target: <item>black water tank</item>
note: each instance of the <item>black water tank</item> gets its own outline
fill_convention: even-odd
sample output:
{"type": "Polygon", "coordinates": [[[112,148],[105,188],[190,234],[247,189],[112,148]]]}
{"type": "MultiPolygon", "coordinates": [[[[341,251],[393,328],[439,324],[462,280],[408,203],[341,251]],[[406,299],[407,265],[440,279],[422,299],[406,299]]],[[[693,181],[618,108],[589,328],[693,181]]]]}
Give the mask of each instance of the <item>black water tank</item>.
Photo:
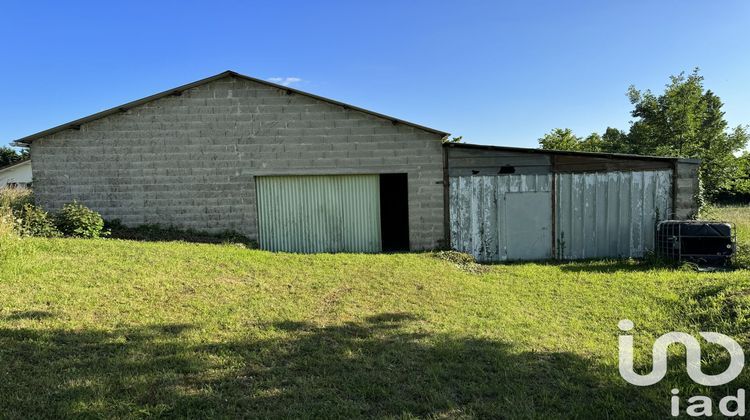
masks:
{"type": "Polygon", "coordinates": [[[735,238],[731,224],[723,222],[669,220],[657,223],[656,242],[655,246],[657,255],[674,260],[691,262],[703,265],[718,266],[728,265],[735,251],[735,238]]]}

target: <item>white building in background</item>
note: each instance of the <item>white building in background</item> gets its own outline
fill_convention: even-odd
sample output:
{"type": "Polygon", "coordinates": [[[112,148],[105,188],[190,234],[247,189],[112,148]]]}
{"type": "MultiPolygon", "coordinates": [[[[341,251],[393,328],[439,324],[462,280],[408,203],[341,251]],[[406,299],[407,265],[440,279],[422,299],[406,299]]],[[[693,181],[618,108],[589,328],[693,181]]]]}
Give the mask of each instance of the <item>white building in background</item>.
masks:
{"type": "Polygon", "coordinates": [[[32,182],[32,169],[31,160],[26,160],[3,167],[0,167],[0,188],[7,187],[30,187],[32,182]]]}

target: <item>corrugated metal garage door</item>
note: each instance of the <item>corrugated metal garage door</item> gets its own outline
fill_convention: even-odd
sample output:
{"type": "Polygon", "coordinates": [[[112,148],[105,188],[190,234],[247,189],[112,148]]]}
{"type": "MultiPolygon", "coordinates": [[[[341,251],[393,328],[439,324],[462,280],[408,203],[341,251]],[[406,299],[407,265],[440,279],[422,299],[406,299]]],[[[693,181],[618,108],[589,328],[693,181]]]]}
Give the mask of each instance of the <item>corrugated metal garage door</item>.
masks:
{"type": "Polygon", "coordinates": [[[256,177],[259,233],[260,247],[267,250],[308,253],[325,252],[377,252],[381,251],[379,176],[375,175],[348,175],[344,176],[270,176],[256,177]]]}
{"type": "Polygon", "coordinates": [[[642,257],[647,251],[653,250],[656,221],[668,218],[672,212],[672,175],[670,170],[652,171],[583,173],[557,174],[557,253],[559,258],[570,259],[613,257],[642,257]]]}
{"type": "Polygon", "coordinates": [[[552,258],[552,238],[551,234],[552,214],[551,175],[547,174],[533,175],[464,176],[450,177],[450,207],[451,245],[453,249],[471,254],[480,261],[532,260],[552,258]]]}

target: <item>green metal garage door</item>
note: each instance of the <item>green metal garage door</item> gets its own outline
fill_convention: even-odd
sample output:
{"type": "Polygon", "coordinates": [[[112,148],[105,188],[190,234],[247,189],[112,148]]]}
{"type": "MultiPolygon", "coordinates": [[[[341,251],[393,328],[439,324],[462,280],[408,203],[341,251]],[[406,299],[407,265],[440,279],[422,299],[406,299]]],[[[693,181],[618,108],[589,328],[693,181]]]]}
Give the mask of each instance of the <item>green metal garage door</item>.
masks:
{"type": "Polygon", "coordinates": [[[342,176],[269,176],[256,178],[260,247],[267,250],[307,253],[326,252],[381,252],[379,175],[347,175],[342,176]]]}

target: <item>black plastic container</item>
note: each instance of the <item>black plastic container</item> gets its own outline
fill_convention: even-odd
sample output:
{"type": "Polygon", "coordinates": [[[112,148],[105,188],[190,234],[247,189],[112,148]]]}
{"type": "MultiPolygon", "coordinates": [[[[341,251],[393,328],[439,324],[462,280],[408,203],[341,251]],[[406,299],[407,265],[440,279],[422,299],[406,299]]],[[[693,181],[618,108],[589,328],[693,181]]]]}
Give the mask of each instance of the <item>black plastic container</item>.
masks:
{"type": "Polygon", "coordinates": [[[735,252],[735,238],[733,226],[729,223],[720,222],[668,220],[657,223],[656,240],[656,252],[659,256],[679,261],[684,261],[711,266],[724,266],[729,265],[735,252]]]}

